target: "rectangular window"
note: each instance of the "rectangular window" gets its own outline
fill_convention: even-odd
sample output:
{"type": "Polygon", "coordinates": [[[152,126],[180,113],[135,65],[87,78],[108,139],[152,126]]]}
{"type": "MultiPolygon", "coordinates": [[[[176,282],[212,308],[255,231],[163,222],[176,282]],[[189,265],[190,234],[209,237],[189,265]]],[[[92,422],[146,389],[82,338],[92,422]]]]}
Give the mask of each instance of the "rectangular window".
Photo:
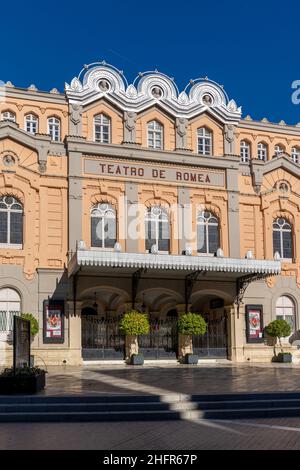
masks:
{"type": "Polygon", "coordinates": [[[23,242],[23,214],[18,212],[12,212],[10,215],[10,243],[13,244],[22,244],[23,242]]]}
{"type": "Polygon", "coordinates": [[[280,236],[280,232],[278,231],[273,230],[273,253],[274,255],[277,251],[280,255],[280,257],[284,257],[283,256],[281,249],[280,236]]]}
{"type": "Polygon", "coordinates": [[[205,228],[204,224],[199,224],[197,227],[197,252],[200,253],[206,253],[207,251],[207,246],[206,227],[205,228]]]}
{"type": "Polygon", "coordinates": [[[209,229],[209,253],[216,253],[219,247],[219,238],[218,227],[213,225],[210,225],[208,231],[209,229]]]}
{"type": "Polygon", "coordinates": [[[102,219],[100,219],[96,217],[92,217],[91,220],[91,246],[94,247],[102,247],[102,219]]]}
{"type": "Polygon", "coordinates": [[[289,259],[293,257],[292,250],[292,239],[291,232],[284,232],[283,230],[282,234],[283,242],[283,258],[287,258],[289,259]]]}
{"type": "Polygon", "coordinates": [[[0,243],[7,243],[8,241],[7,225],[8,226],[7,220],[8,214],[5,212],[0,212],[0,243]]]}

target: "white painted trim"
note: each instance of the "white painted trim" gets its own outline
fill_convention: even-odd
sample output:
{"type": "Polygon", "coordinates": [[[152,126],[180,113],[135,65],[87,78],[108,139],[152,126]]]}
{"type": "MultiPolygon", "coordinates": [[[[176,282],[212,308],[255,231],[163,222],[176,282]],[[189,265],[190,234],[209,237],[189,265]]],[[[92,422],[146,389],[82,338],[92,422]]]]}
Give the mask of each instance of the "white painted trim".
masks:
{"type": "Polygon", "coordinates": [[[205,256],[201,257],[193,256],[158,254],[104,252],[88,250],[77,250],[70,263],[69,268],[70,274],[77,266],[108,267],[133,268],[147,268],[169,270],[181,270],[185,271],[198,270],[213,272],[251,273],[274,274],[280,274],[281,270],[281,262],[273,260],[240,259],[226,258],[221,258],[205,256]]]}

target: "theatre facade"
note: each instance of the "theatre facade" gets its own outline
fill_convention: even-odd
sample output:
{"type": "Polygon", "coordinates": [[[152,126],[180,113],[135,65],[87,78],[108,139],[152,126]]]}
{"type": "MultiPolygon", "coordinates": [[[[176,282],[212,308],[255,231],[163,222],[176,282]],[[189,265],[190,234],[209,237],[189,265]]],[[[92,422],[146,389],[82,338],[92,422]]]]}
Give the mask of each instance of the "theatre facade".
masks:
{"type": "Polygon", "coordinates": [[[177,319],[185,310],[201,313],[209,324],[206,336],[194,338],[194,349],[202,359],[227,359],[238,362],[271,362],[273,347],[264,334],[264,326],[276,318],[285,318],[293,328],[291,336],[285,339],[285,350],[293,352],[293,361],[299,361],[300,235],[300,127],[242,117],[241,109],[226,93],[223,87],[207,78],[191,79],[183,91],[179,91],[174,80],[159,71],[140,73],[132,84],[128,84],[123,72],[101,61],[87,66],[65,88],[65,93],[40,91],[33,85],[26,89],[18,88],[7,82],[0,91],[0,364],[10,364],[12,359],[12,327],[14,314],[32,313],[39,321],[39,333],[33,338],[32,349],[36,364],[81,364],[85,361],[124,360],[124,337],[119,333],[118,323],[122,315],[133,308],[148,313],[151,327],[149,335],[140,336],[139,343],[146,360],[176,359],[178,351],[177,319]]]}

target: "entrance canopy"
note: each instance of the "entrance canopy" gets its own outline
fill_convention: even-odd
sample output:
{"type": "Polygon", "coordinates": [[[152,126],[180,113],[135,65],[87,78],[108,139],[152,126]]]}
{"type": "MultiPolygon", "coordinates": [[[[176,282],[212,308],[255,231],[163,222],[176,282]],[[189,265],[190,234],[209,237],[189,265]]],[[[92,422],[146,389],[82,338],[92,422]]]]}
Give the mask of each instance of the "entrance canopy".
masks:
{"type": "Polygon", "coordinates": [[[281,268],[281,264],[279,260],[236,259],[232,258],[204,256],[173,255],[161,254],[123,253],[117,252],[99,251],[87,249],[78,249],[69,262],[68,271],[69,277],[75,274],[79,271],[84,272],[98,270],[102,268],[108,268],[129,273],[141,269],[145,269],[154,271],[161,275],[166,271],[186,275],[193,272],[220,273],[228,273],[232,279],[237,279],[246,275],[257,275],[270,276],[280,274],[281,268]]]}

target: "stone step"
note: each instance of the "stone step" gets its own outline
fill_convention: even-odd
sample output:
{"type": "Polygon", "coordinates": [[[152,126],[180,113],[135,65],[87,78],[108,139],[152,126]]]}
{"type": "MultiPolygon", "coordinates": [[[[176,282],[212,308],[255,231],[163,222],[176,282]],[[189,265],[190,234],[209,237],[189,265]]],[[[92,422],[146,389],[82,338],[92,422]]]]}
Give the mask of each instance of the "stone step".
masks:
{"type": "Polygon", "coordinates": [[[151,402],[158,403],[171,403],[192,401],[193,402],[220,402],[243,401],[250,401],[267,400],[271,401],[280,400],[300,400],[300,392],[269,392],[245,393],[217,394],[201,394],[187,395],[178,393],[159,395],[153,395],[113,394],[83,395],[45,395],[41,394],[37,395],[0,395],[0,404],[14,404],[39,403],[43,404],[52,403],[105,403],[147,403],[151,402]]]}
{"type": "Polygon", "coordinates": [[[74,413],[89,412],[87,413],[98,412],[104,412],[163,411],[187,411],[191,410],[207,412],[205,411],[253,409],[293,408],[295,409],[300,408],[300,399],[283,399],[281,400],[261,400],[251,401],[247,400],[225,401],[206,402],[202,401],[181,401],[166,403],[168,402],[132,402],[82,403],[52,403],[12,403],[0,404],[0,413],[52,413],[57,412],[74,413]]]}
{"type": "Polygon", "coordinates": [[[100,422],[123,421],[182,420],[190,420],[209,419],[213,420],[232,419],[247,419],[285,417],[300,417],[300,407],[282,408],[272,407],[270,408],[263,408],[257,409],[253,408],[210,410],[187,410],[183,411],[163,410],[155,411],[151,410],[145,411],[116,411],[68,412],[64,411],[58,412],[28,412],[0,413],[0,422],[100,422]]]}

